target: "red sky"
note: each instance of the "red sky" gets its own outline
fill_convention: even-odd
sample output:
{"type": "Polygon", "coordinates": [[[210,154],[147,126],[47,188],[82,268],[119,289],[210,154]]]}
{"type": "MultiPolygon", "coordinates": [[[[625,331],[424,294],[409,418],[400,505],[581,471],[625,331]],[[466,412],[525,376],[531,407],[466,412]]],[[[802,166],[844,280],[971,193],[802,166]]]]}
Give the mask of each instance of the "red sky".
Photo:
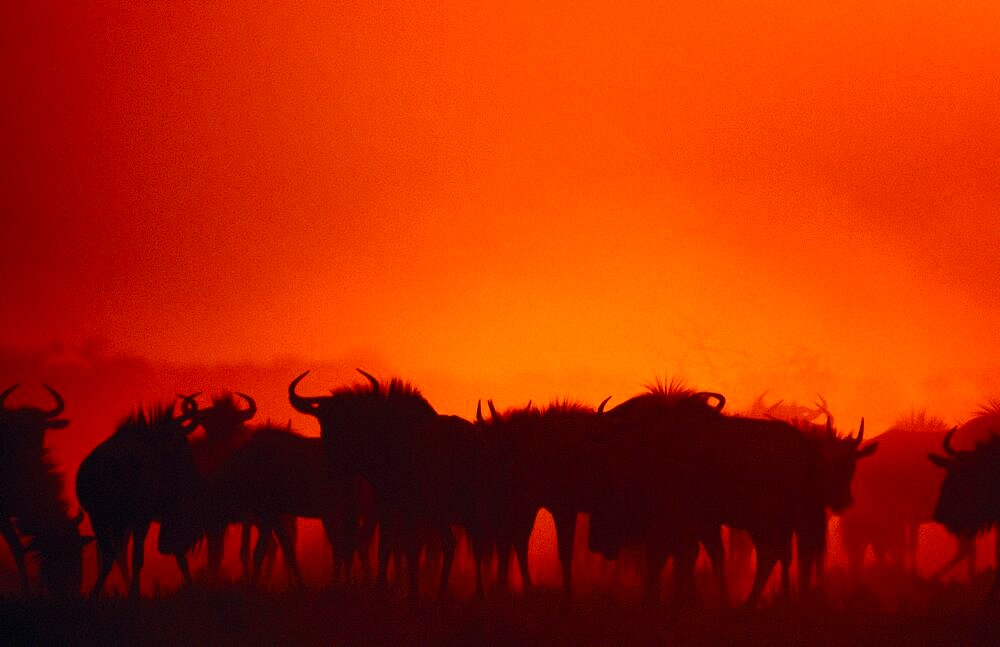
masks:
{"type": "MultiPolygon", "coordinates": [[[[570,395],[595,403],[610,393],[623,399],[654,378],[680,374],[745,406],[762,391],[809,402],[819,390],[849,420],[865,415],[882,427],[914,405],[956,420],[999,392],[1000,196],[1000,7],[994,2],[754,2],[681,2],[632,3],[632,9],[578,2],[514,9],[507,3],[373,3],[199,7],[167,3],[5,3],[0,10],[0,133],[3,139],[0,341],[13,350],[45,348],[56,339],[74,349],[98,339],[108,351],[179,364],[232,365],[300,358],[296,366],[364,357],[379,374],[397,373],[422,385],[441,410],[469,415],[477,397],[495,397],[504,404],[570,395]]],[[[347,369],[318,375],[317,389],[352,379],[347,369]]]]}

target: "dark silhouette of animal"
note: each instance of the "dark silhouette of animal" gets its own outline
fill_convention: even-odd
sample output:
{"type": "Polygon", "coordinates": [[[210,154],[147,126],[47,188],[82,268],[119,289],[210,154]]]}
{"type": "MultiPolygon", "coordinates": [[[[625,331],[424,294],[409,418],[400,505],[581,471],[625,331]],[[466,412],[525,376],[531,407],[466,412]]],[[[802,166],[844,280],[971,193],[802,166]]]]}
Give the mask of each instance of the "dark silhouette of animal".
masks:
{"type": "MultiPolygon", "coordinates": [[[[922,411],[896,421],[887,431],[879,436],[879,452],[859,466],[855,480],[855,503],[840,518],[840,533],[854,578],[860,578],[866,551],[871,546],[877,564],[916,574],[919,531],[921,524],[931,523],[935,502],[945,474],[925,459],[927,455],[937,450],[942,444],[949,427],[941,420],[922,411]]],[[[964,559],[967,563],[971,580],[975,568],[975,543],[959,537],[956,556],[933,575],[937,578],[964,559]]]]}
{"type": "Polygon", "coordinates": [[[362,476],[374,489],[380,524],[379,559],[377,586],[382,590],[386,585],[386,571],[393,543],[398,540],[404,547],[408,566],[408,593],[411,600],[417,599],[419,559],[422,544],[418,527],[424,522],[437,529],[443,552],[439,595],[445,595],[456,544],[451,524],[465,527],[475,554],[477,594],[483,595],[481,563],[489,532],[489,516],[485,506],[491,498],[486,492],[489,487],[487,445],[472,423],[459,417],[439,415],[416,388],[398,379],[382,384],[372,376],[361,371],[370,383],[363,386],[349,386],[332,391],[330,396],[308,397],[297,394],[296,387],[309,372],[296,377],[289,385],[289,400],[297,411],[317,418],[332,470],[336,473],[362,476]]]}
{"type": "Polygon", "coordinates": [[[819,395],[819,401],[813,408],[793,402],[787,402],[782,398],[771,404],[767,404],[765,400],[766,392],[757,397],[746,414],[748,417],[783,420],[794,424],[796,421],[812,423],[824,414],[829,415],[827,404],[823,397],[819,395]]]}
{"type": "Polygon", "coordinates": [[[63,399],[53,388],[44,385],[55,400],[55,407],[47,411],[35,407],[7,408],[7,397],[19,386],[15,384],[0,394],[0,530],[14,557],[22,590],[25,595],[31,593],[25,554],[34,550],[39,556],[39,575],[46,590],[53,596],[66,597],[79,594],[81,584],[83,547],[94,538],[81,537],[78,528],[83,519],[83,512],[72,518],[68,513],[68,506],[62,495],[63,477],[51,460],[45,445],[45,435],[48,430],[65,428],[69,421],[58,417],[64,409],[63,399]]]}
{"type": "MultiPolygon", "coordinates": [[[[825,550],[827,510],[842,511],[852,502],[850,485],[858,459],[873,453],[877,445],[872,443],[862,449],[863,423],[856,437],[838,438],[829,421],[826,427],[797,428],[787,422],[721,414],[722,398],[715,407],[707,405],[706,394],[678,393],[671,388],[664,394],[643,394],[608,412],[608,417],[629,430],[629,437],[641,439],[636,450],[625,454],[630,463],[631,486],[618,493],[617,501],[604,506],[626,520],[615,530],[616,524],[601,523],[600,515],[592,515],[591,528],[594,543],[615,546],[621,538],[643,531],[643,519],[659,520],[652,528],[661,528],[665,536],[650,535],[668,546],[677,540],[677,533],[705,533],[721,524],[749,531],[757,552],[757,568],[746,606],[755,606],[776,563],[782,564],[782,590],[788,594],[792,539],[798,537],[801,589],[809,586],[812,571],[821,569],[821,558],[825,550]]],[[[690,547],[692,541],[689,535],[682,544],[690,547]]]]}
{"type": "Polygon", "coordinates": [[[131,538],[132,544],[132,571],[129,589],[131,597],[139,597],[145,538],[152,522],[157,521],[169,528],[170,532],[160,532],[158,546],[160,553],[174,555],[185,581],[191,580],[185,553],[196,543],[200,533],[194,525],[173,521],[180,513],[184,499],[197,495],[200,483],[187,437],[198,425],[197,405],[175,416],[175,403],[139,409],[121,422],[114,433],[88,454],[81,464],[77,474],[76,493],[81,506],[87,511],[97,540],[100,572],[90,597],[98,596],[115,560],[125,551],[131,538]]]}
{"type": "Polygon", "coordinates": [[[200,495],[191,501],[191,514],[207,527],[218,527],[231,522],[253,518],[260,531],[254,552],[252,581],[256,581],[273,535],[277,538],[293,581],[302,586],[302,577],[295,554],[294,536],[289,534],[284,520],[288,517],[314,518],[322,521],[334,558],[334,580],[342,569],[349,569],[357,533],[357,515],[351,514],[356,505],[350,479],[336,478],[329,468],[321,439],[307,437],[269,423],[254,430],[250,439],[207,477],[200,495]]]}
{"type": "MultiPolygon", "coordinates": [[[[257,412],[257,405],[253,398],[244,393],[227,393],[213,396],[211,407],[198,410],[198,425],[204,429],[204,436],[194,436],[190,441],[197,471],[202,478],[208,478],[242,447],[250,441],[258,427],[248,424],[257,412]],[[236,400],[237,396],[244,401],[245,407],[241,408],[236,400]]],[[[206,528],[207,572],[212,579],[218,579],[224,555],[226,535],[230,522],[206,528]]],[[[240,550],[240,559],[245,577],[251,573],[250,555],[251,533],[254,526],[254,519],[234,519],[229,521],[241,525],[240,550]]],[[[295,538],[296,528],[294,516],[282,519],[283,531],[295,538]]],[[[181,395],[183,407],[188,410],[195,405],[192,397],[181,395]]]]}
{"type": "MultiPolygon", "coordinates": [[[[959,537],[972,541],[979,534],[990,531],[1000,522],[1000,402],[992,401],[978,415],[960,428],[953,429],[944,436],[942,446],[945,456],[929,454],[930,460],[937,466],[945,469],[945,474],[933,513],[933,519],[944,526],[948,531],[959,537]],[[956,450],[951,444],[956,432],[980,439],[972,450],[956,450]]],[[[987,598],[988,603],[995,600],[1000,589],[1000,569],[998,569],[987,598]]],[[[997,549],[998,563],[1000,563],[1000,539],[997,539],[997,549]]]]}
{"type": "Polygon", "coordinates": [[[608,485],[608,446],[599,439],[605,433],[602,418],[606,400],[596,409],[572,402],[554,402],[543,408],[529,406],[499,414],[490,400],[491,420],[485,421],[477,407],[477,422],[488,436],[494,449],[495,461],[491,478],[495,481],[494,500],[490,507],[495,515],[496,539],[498,559],[498,584],[503,590],[507,588],[510,553],[513,548],[518,559],[523,587],[528,590],[533,586],[528,560],[528,544],[538,511],[543,508],[551,512],[555,525],[564,594],[571,594],[573,549],[578,514],[591,512],[608,485]]]}
{"type": "MultiPolygon", "coordinates": [[[[818,401],[811,407],[780,399],[769,405],[764,402],[765,392],[759,396],[745,415],[749,417],[784,421],[806,433],[816,435],[824,429],[815,422],[821,416],[826,416],[828,426],[832,425],[833,417],[823,395],[817,395],[818,401]]],[[[797,530],[800,563],[808,581],[815,573],[817,580],[823,575],[827,539],[826,516],[816,513],[812,523],[806,524],[797,530]]],[[[731,527],[727,564],[731,573],[746,574],[752,570],[752,559],[754,551],[754,543],[746,530],[731,527]]],[[[787,587],[787,577],[784,581],[787,587]]]]}
{"type": "Polygon", "coordinates": [[[721,394],[686,389],[678,382],[649,386],[648,392],[632,398],[610,410],[606,415],[614,435],[604,450],[615,465],[610,471],[611,482],[603,500],[591,516],[589,547],[609,558],[617,558],[625,546],[635,544],[642,546],[644,553],[642,575],[646,600],[653,600],[658,596],[660,574],[669,558],[674,557],[675,592],[680,600],[691,600],[694,595],[694,569],[701,544],[710,557],[723,603],[728,599],[728,589],[724,571],[725,557],[719,522],[682,514],[682,508],[672,501],[680,494],[675,490],[679,483],[656,473],[661,469],[669,469],[669,465],[656,465],[657,451],[669,451],[672,444],[683,441],[676,435],[683,426],[685,434],[690,428],[719,417],[726,400],[721,394]]]}

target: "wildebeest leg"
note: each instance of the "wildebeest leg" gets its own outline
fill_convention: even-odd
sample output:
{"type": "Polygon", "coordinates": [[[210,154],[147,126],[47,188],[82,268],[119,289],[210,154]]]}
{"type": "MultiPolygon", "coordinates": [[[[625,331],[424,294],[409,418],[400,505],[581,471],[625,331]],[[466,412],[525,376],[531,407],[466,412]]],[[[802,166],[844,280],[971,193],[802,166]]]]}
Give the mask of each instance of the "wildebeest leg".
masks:
{"type": "Polygon", "coordinates": [[[507,532],[504,532],[496,538],[497,562],[497,577],[496,588],[500,591],[506,592],[509,591],[509,567],[511,552],[513,549],[513,542],[507,532]]]}
{"type": "MultiPolygon", "coordinates": [[[[124,548],[118,546],[116,541],[113,539],[114,535],[94,530],[97,536],[98,562],[99,571],[96,582],[90,594],[90,598],[93,600],[98,598],[105,581],[116,562],[125,554],[124,548]]],[[[126,533],[125,537],[127,541],[128,536],[126,533]]]]}
{"type": "Polygon", "coordinates": [[[271,546],[272,536],[272,531],[270,526],[262,522],[257,528],[258,533],[257,540],[253,553],[253,567],[250,578],[251,584],[256,584],[259,578],[264,560],[267,553],[271,546]]]}
{"type": "Polygon", "coordinates": [[[674,548],[674,587],[677,601],[683,604],[693,603],[695,596],[695,587],[694,572],[699,549],[699,543],[687,537],[676,540],[674,548]]]}
{"type": "Polygon", "coordinates": [[[656,602],[659,598],[659,581],[660,575],[664,568],[668,557],[668,551],[661,545],[655,545],[649,542],[646,547],[646,568],[643,574],[643,598],[646,603],[651,603],[656,602]]]}
{"type": "Polygon", "coordinates": [[[123,586],[127,589],[131,580],[131,575],[129,565],[128,544],[129,546],[129,532],[125,531],[120,534],[115,543],[117,548],[117,552],[112,561],[117,568],[122,579],[123,586]]]}
{"type": "Polygon", "coordinates": [[[185,585],[190,586],[193,582],[186,555],[182,553],[175,555],[175,560],[180,571],[185,585]]]}
{"type": "Polygon", "coordinates": [[[339,515],[331,514],[321,519],[325,535],[330,546],[333,565],[331,579],[331,586],[338,582],[341,571],[345,571],[345,581],[349,581],[352,557],[352,550],[346,546],[348,532],[344,532],[343,524],[339,522],[339,515]]]}
{"type": "Polygon", "coordinates": [[[17,533],[10,519],[6,517],[0,517],[0,531],[7,542],[9,546],[15,562],[22,590],[25,596],[30,595],[30,590],[26,565],[25,560],[25,550],[17,533]]]}
{"type": "Polygon", "coordinates": [[[563,510],[552,513],[556,528],[558,551],[562,572],[563,590],[566,597],[572,594],[571,587],[572,575],[571,573],[576,521],[577,515],[575,511],[568,511],[563,510]]]}
{"type": "Polygon", "coordinates": [[[701,543],[704,547],[709,557],[717,583],[722,607],[727,607],[729,604],[729,593],[725,570],[725,551],[722,539],[721,531],[721,527],[716,528],[701,533],[701,543]]]}
{"type": "Polygon", "coordinates": [[[864,542],[858,541],[851,541],[849,542],[845,540],[844,543],[846,555],[848,563],[848,569],[854,581],[859,583],[861,582],[865,553],[867,546],[864,542]]]}
{"type": "Polygon", "coordinates": [[[144,561],[144,546],[147,534],[150,526],[150,522],[143,522],[132,528],[132,536],[133,541],[132,550],[132,576],[130,584],[129,596],[134,599],[139,597],[141,592],[141,571],[144,561]]]}
{"type": "Polygon", "coordinates": [[[503,528],[500,532],[497,539],[498,569],[498,585],[505,591],[509,590],[509,564],[511,547],[517,558],[524,592],[532,591],[533,585],[529,567],[528,549],[535,516],[538,510],[528,510],[520,513],[511,513],[509,518],[502,523],[503,528]]]}
{"type": "Polygon", "coordinates": [[[353,545],[363,572],[363,577],[366,584],[370,582],[372,573],[371,562],[371,548],[377,525],[376,515],[371,512],[362,513],[355,506],[350,509],[344,529],[352,534],[350,542],[353,545]]]}
{"type": "Polygon", "coordinates": [[[448,523],[440,523],[438,529],[439,535],[441,539],[443,560],[442,558],[442,564],[438,595],[440,599],[448,595],[448,583],[455,553],[457,543],[451,528],[448,523]]]}
{"type": "Polygon", "coordinates": [[[345,487],[339,487],[327,493],[326,497],[330,504],[321,520],[331,551],[332,562],[331,587],[341,579],[341,572],[345,583],[350,583],[357,537],[358,523],[357,505],[350,500],[351,490],[345,487]]]}
{"type": "Polygon", "coordinates": [[[421,551],[421,544],[416,521],[410,517],[401,521],[401,538],[403,542],[406,557],[408,572],[408,598],[411,603],[417,603],[419,594],[419,562],[421,551]]]}
{"type": "MultiPolygon", "coordinates": [[[[800,596],[806,594],[811,588],[813,569],[817,555],[815,548],[807,541],[800,539],[798,545],[797,559],[798,571],[798,592],[800,596]]],[[[783,578],[785,568],[783,564],[783,578]]]]}
{"type": "Polygon", "coordinates": [[[483,562],[485,558],[487,546],[480,531],[470,531],[469,538],[473,553],[474,566],[476,570],[476,596],[481,600],[485,599],[485,594],[483,578],[483,562]]]}
{"type": "Polygon", "coordinates": [[[770,540],[754,537],[754,542],[756,547],[757,561],[752,588],[748,597],[744,604],[744,608],[752,609],[757,606],[765,586],[778,560],[780,552],[779,547],[774,540],[770,540]]]}
{"type": "Polygon", "coordinates": [[[378,560],[376,580],[376,590],[384,592],[387,588],[387,574],[388,564],[392,554],[392,548],[385,523],[383,522],[379,533],[378,560]]]}
{"type": "Polygon", "coordinates": [[[353,552],[356,554],[363,573],[363,581],[367,584],[371,581],[372,573],[370,548],[374,537],[375,524],[366,520],[362,524],[355,532],[356,525],[349,525],[346,529],[352,533],[351,542],[354,546],[353,552]]]}
{"type": "Polygon", "coordinates": [[[210,578],[214,580],[218,578],[221,571],[221,566],[224,556],[225,537],[227,528],[224,524],[220,526],[211,528],[206,532],[206,539],[207,558],[206,569],[210,578]]]}
{"type": "Polygon", "coordinates": [[[969,567],[970,581],[974,575],[976,554],[975,539],[971,538],[955,537],[956,545],[956,549],[954,554],[950,560],[930,576],[931,581],[939,579],[949,572],[963,560],[968,560],[970,563],[969,567]]]}
{"type": "MultiPolygon", "coordinates": [[[[987,598],[987,602],[991,608],[1000,590],[1000,530],[996,531],[995,550],[996,562],[997,566],[994,578],[987,598]]],[[[970,541],[973,547],[974,552],[975,540],[976,539],[972,538],[967,541],[970,541]]]]}
{"type": "MultiPolygon", "coordinates": [[[[968,581],[973,582],[976,573],[977,551],[976,539],[973,536],[969,538],[963,538],[960,540],[961,544],[960,549],[963,552],[967,562],[968,581]]],[[[996,564],[1000,565],[1000,561],[999,560],[996,564]]],[[[1000,566],[996,567],[1000,570],[1000,566]]],[[[997,549],[1000,550],[1000,545],[997,549]]]]}
{"type": "Polygon", "coordinates": [[[514,550],[518,560],[522,583],[522,588],[524,592],[530,592],[533,588],[533,583],[529,565],[528,548],[530,540],[531,529],[529,526],[526,530],[515,535],[514,540],[514,550]]]}
{"type": "Polygon", "coordinates": [[[246,578],[251,572],[251,552],[250,548],[252,537],[253,524],[249,522],[243,522],[241,525],[240,552],[240,560],[243,571],[243,577],[246,578]]]}
{"type": "Polygon", "coordinates": [[[787,601],[790,597],[790,572],[792,552],[791,547],[791,542],[790,538],[784,539],[780,542],[779,554],[778,558],[781,565],[781,595],[787,601]]]}
{"type": "Polygon", "coordinates": [[[279,519],[273,526],[273,531],[281,548],[288,571],[295,586],[300,588],[304,586],[304,582],[297,563],[295,543],[286,526],[286,520],[279,519]]]}
{"type": "MultiPolygon", "coordinates": [[[[388,514],[380,514],[378,553],[378,563],[376,581],[376,589],[383,593],[387,588],[387,573],[389,561],[397,551],[395,549],[398,542],[396,520],[388,514]]],[[[400,578],[398,559],[396,577],[400,578]]]]}

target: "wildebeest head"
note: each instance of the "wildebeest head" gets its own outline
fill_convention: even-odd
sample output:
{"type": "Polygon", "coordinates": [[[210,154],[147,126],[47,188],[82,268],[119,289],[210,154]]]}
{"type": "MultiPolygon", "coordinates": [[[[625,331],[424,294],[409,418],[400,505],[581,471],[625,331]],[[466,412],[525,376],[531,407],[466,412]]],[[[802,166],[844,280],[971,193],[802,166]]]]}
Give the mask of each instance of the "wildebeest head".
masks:
{"type": "Polygon", "coordinates": [[[147,485],[155,489],[158,501],[149,502],[150,506],[162,508],[154,516],[161,514],[163,506],[170,507],[177,501],[193,493],[201,482],[195,467],[192,449],[187,437],[198,427],[198,408],[194,399],[199,394],[193,394],[190,403],[184,406],[180,415],[176,415],[176,403],[139,409],[120,424],[115,435],[128,445],[129,451],[145,462],[147,485]]]}
{"type": "Polygon", "coordinates": [[[972,450],[956,451],[951,444],[952,437],[957,429],[953,429],[944,437],[943,448],[946,455],[929,454],[929,459],[936,465],[947,470],[932,518],[954,534],[969,536],[989,529],[998,519],[998,503],[1000,496],[1000,437],[994,437],[972,450]]]}
{"type": "Polygon", "coordinates": [[[182,410],[186,413],[193,411],[197,411],[197,423],[205,429],[206,438],[209,442],[216,441],[224,441],[239,433],[244,424],[255,416],[257,409],[256,401],[248,395],[238,392],[231,393],[227,392],[212,398],[212,406],[207,409],[199,410],[193,396],[179,395],[182,399],[182,410]],[[245,408],[240,408],[236,401],[236,395],[246,403],[245,408]]]}
{"type": "Polygon", "coordinates": [[[8,408],[5,403],[9,395],[20,386],[16,384],[0,393],[0,433],[4,434],[3,442],[8,451],[16,451],[16,448],[30,448],[41,449],[44,445],[44,435],[47,430],[65,428],[70,421],[58,417],[64,409],[64,401],[58,392],[48,385],[44,385],[55,400],[55,406],[47,411],[33,407],[8,408]]]}
{"type": "Polygon", "coordinates": [[[317,418],[321,429],[321,434],[335,464],[344,467],[349,463],[354,468],[371,457],[390,436],[401,431],[409,430],[438,415],[435,410],[416,388],[399,379],[383,384],[370,374],[358,369],[369,384],[349,386],[330,391],[329,396],[304,396],[297,393],[296,386],[310,371],[304,372],[291,382],[288,390],[290,403],[297,411],[317,418]]]}
{"type": "Polygon", "coordinates": [[[828,416],[825,430],[819,434],[819,449],[818,480],[826,503],[834,513],[838,513],[850,506],[853,501],[851,486],[858,460],[874,453],[878,445],[877,440],[862,447],[864,432],[864,419],[862,418],[857,436],[838,437],[833,429],[831,420],[828,416]]]}
{"type": "Polygon", "coordinates": [[[83,548],[95,539],[91,536],[80,536],[79,527],[83,520],[84,514],[82,509],[75,518],[67,519],[58,526],[36,536],[24,547],[28,553],[37,553],[39,557],[39,575],[49,593],[56,598],[69,598],[79,594],[82,583],[83,548]]]}

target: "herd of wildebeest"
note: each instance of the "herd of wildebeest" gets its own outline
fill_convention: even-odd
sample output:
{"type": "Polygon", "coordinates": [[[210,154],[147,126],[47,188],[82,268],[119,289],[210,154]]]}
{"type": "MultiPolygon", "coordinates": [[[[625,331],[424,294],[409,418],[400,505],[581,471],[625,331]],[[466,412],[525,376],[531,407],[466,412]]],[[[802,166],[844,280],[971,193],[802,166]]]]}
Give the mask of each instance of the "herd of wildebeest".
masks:
{"type": "MultiPolygon", "coordinates": [[[[510,557],[516,556],[524,590],[533,587],[527,549],[538,511],[546,508],[553,517],[565,595],[572,591],[571,570],[577,515],[589,514],[588,548],[612,560],[626,549],[643,553],[642,582],[647,597],[659,595],[659,576],[672,558],[674,595],[689,600],[695,595],[695,563],[702,548],[710,559],[724,605],[728,603],[723,527],[732,529],[730,560],[737,547],[735,531],[742,531],[756,553],[756,568],[746,607],[756,607],[775,565],[781,565],[781,593],[789,595],[794,540],[800,594],[822,584],[830,513],[841,515],[840,530],[851,570],[859,573],[869,549],[877,560],[914,571],[918,528],[931,520],[942,524],[956,539],[957,552],[945,569],[974,556],[974,539],[1000,521],[1000,406],[993,402],[961,427],[949,429],[939,419],[917,414],[865,444],[863,418],[856,432],[839,434],[823,401],[815,409],[757,405],[743,414],[726,413],[724,395],[660,383],[618,405],[592,407],[565,401],[498,411],[489,400],[487,416],[477,404],[474,420],[439,414],[415,387],[396,378],[384,383],[360,370],[367,381],[330,390],[328,395],[305,395],[299,388],[308,371],[291,381],[287,394],[292,408],[317,420],[321,437],[306,437],[286,425],[250,423],[258,410],[252,396],[222,392],[204,407],[197,394],[181,395],[172,403],[135,409],[80,464],[75,487],[81,511],[72,516],[63,494],[63,477],[45,449],[46,432],[65,427],[63,398],[48,385],[56,406],[49,410],[5,405],[16,384],[0,394],[0,529],[14,557],[23,590],[62,598],[81,594],[84,546],[96,540],[99,575],[89,594],[96,599],[115,565],[138,597],[146,536],[153,522],[160,524],[157,550],[174,558],[186,582],[191,582],[188,556],[206,554],[208,576],[219,574],[227,528],[238,523],[244,529],[240,555],[249,581],[255,582],[276,539],[292,580],[303,581],[295,557],[296,518],[320,519],[333,554],[333,582],[347,580],[356,561],[367,575],[377,536],[376,589],[385,590],[390,561],[397,575],[405,572],[409,597],[417,598],[420,565],[440,562],[439,595],[446,595],[460,529],[474,558],[477,595],[484,595],[483,570],[495,560],[497,588],[508,589],[510,557]],[[852,483],[861,460],[866,460],[864,495],[854,502],[852,483]],[[30,582],[25,556],[37,552],[39,583],[30,582]],[[978,442],[960,451],[952,446],[955,435],[978,442]],[[441,559],[420,561],[432,545],[441,559]],[[85,513],[94,536],[80,534],[85,513]]],[[[989,593],[992,600],[1000,586],[999,574],[989,593]]]]}

